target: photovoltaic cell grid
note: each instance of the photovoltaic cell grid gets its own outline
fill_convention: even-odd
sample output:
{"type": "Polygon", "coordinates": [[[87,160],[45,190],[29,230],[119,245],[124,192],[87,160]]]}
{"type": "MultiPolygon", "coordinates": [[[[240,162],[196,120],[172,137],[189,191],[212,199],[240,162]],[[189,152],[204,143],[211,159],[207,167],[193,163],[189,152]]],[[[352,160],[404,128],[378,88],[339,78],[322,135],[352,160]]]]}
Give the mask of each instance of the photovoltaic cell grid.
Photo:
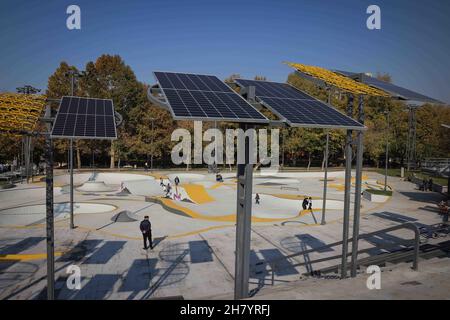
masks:
{"type": "Polygon", "coordinates": [[[94,139],[116,139],[117,137],[113,103],[110,99],[102,99],[75,97],[64,96],[61,100],[59,109],[54,122],[52,133],[52,137],[59,138],[94,139]]]}
{"type": "Polygon", "coordinates": [[[235,82],[241,87],[254,86],[257,99],[280,117],[285,119],[290,125],[295,126],[318,128],[322,127],[352,129],[361,129],[365,127],[356,121],[317,99],[285,83],[279,83],[264,81],[236,79],[235,82]]]}
{"type": "Polygon", "coordinates": [[[244,122],[267,123],[268,119],[224,83],[214,76],[205,75],[161,72],[154,72],[155,76],[165,97],[172,111],[173,118],[177,120],[203,120],[210,121],[214,120],[221,121],[244,122]]]}
{"type": "MultiPolygon", "coordinates": [[[[403,99],[417,101],[433,103],[442,103],[437,100],[424,95],[402,87],[400,87],[391,83],[386,82],[370,76],[363,74],[362,79],[358,80],[369,85],[383,90],[393,95],[403,99]]],[[[336,72],[346,76],[350,78],[359,78],[360,74],[352,72],[344,71],[340,70],[336,70],[336,72]]]]}
{"type": "Polygon", "coordinates": [[[421,94],[405,88],[380,80],[376,78],[364,75],[362,77],[362,82],[377,88],[384,90],[393,94],[398,95],[408,100],[420,101],[425,102],[436,103],[440,103],[439,101],[421,94]]]}

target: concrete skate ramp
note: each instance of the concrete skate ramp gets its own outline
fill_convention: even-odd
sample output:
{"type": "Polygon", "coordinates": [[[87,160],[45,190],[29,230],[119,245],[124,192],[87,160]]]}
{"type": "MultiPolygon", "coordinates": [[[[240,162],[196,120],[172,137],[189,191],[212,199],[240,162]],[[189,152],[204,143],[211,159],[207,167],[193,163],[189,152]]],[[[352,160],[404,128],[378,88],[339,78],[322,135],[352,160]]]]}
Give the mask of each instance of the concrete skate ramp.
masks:
{"type": "MultiPolygon", "coordinates": [[[[9,200],[14,199],[18,202],[22,203],[26,201],[36,200],[40,200],[45,199],[46,189],[45,187],[27,187],[20,186],[10,189],[4,189],[0,190],[0,201],[5,201],[9,200]]],[[[62,195],[62,188],[58,187],[54,187],[54,196],[62,195]]]]}
{"type": "MultiPolygon", "coordinates": [[[[102,181],[106,184],[115,185],[120,185],[122,181],[141,180],[154,180],[154,177],[140,174],[119,173],[99,172],[94,173],[90,172],[91,173],[78,173],[74,174],[74,185],[80,185],[90,180],[95,181],[102,181]]],[[[64,185],[70,183],[70,175],[66,174],[62,175],[54,176],[54,183],[57,185],[64,185]]]]}
{"type": "Polygon", "coordinates": [[[145,196],[161,196],[163,195],[163,191],[161,185],[160,187],[159,181],[146,179],[144,180],[139,180],[123,181],[123,185],[130,193],[134,195],[145,196]]]}
{"type": "MultiPolygon", "coordinates": [[[[324,176],[324,172],[320,171],[316,171],[294,172],[279,172],[275,173],[270,171],[266,172],[260,172],[259,174],[255,174],[254,177],[259,177],[257,176],[277,179],[278,178],[294,178],[292,179],[298,178],[302,179],[303,178],[323,178],[324,176]]],[[[328,172],[328,178],[344,177],[345,172],[343,171],[332,171],[328,172]]]]}
{"type": "Polygon", "coordinates": [[[167,175],[171,181],[173,185],[176,177],[178,177],[180,180],[180,184],[188,184],[190,183],[199,181],[207,179],[206,178],[206,176],[202,174],[186,173],[181,173],[177,174],[171,174],[167,175]]]}
{"type": "MultiPolygon", "coordinates": [[[[73,180],[75,185],[80,185],[88,181],[91,175],[91,173],[78,173],[73,175],[73,180]]],[[[54,184],[57,185],[63,185],[70,184],[70,175],[68,174],[63,174],[65,175],[60,175],[54,176],[54,184]]]]}
{"type": "Polygon", "coordinates": [[[208,203],[216,200],[208,194],[204,186],[203,185],[195,184],[184,184],[180,186],[184,189],[190,200],[191,200],[195,203],[200,204],[208,203]]]}
{"type": "MultiPolygon", "coordinates": [[[[19,206],[17,207],[0,210],[0,225],[28,225],[45,223],[46,215],[46,208],[45,204],[38,204],[40,205],[19,206]]],[[[95,214],[109,212],[118,208],[113,205],[98,203],[76,202],[74,204],[74,214],[95,214]]],[[[54,211],[55,219],[62,219],[67,218],[70,214],[70,203],[66,202],[54,204],[54,211]]]]}
{"type": "Polygon", "coordinates": [[[139,174],[115,173],[99,172],[101,173],[96,174],[95,177],[95,181],[103,181],[107,184],[119,185],[123,182],[127,181],[146,180],[155,180],[155,177],[139,174]]]}
{"type": "Polygon", "coordinates": [[[118,187],[107,185],[106,185],[104,181],[87,181],[81,186],[75,189],[78,191],[85,192],[110,192],[118,189],[116,188],[118,187]]]}
{"type": "Polygon", "coordinates": [[[255,179],[255,183],[258,184],[264,184],[268,185],[272,184],[274,185],[293,184],[298,184],[300,183],[298,179],[286,178],[273,178],[269,179],[257,178],[259,179],[255,179]]]}
{"type": "Polygon", "coordinates": [[[131,212],[127,210],[125,210],[118,213],[111,218],[111,221],[116,222],[133,222],[138,220],[138,218],[131,212]]]}

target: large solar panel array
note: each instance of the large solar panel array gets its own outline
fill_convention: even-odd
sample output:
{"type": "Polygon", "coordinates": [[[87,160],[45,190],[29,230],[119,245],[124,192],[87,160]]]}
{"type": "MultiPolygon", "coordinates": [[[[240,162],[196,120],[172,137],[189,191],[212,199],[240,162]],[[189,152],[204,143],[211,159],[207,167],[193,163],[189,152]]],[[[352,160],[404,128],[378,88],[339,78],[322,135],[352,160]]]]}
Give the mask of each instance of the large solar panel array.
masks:
{"type": "Polygon", "coordinates": [[[194,74],[190,74],[166,72],[154,72],[155,76],[164,95],[170,107],[172,115],[175,120],[194,120],[217,121],[247,122],[256,123],[267,123],[268,119],[245,100],[224,83],[214,76],[194,74]]]}
{"type": "Polygon", "coordinates": [[[365,74],[360,74],[346,71],[336,70],[336,72],[346,76],[352,78],[376,88],[381,89],[389,93],[398,98],[415,101],[433,103],[442,103],[437,100],[424,95],[413,91],[376,78],[369,76],[365,74]]]}
{"type": "Polygon", "coordinates": [[[116,139],[117,137],[113,103],[112,100],[64,96],[61,100],[59,109],[55,119],[51,136],[55,138],[95,139],[116,139]]]}
{"type": "Polygon", "coordinates": [[[330,106],[311,96],[285,83],[280,83],[264,81],[236,79],[235,82],[241,87],[254,86],[256,91],[255,95],[260,102],[282,119],[286,120],[291,126],[318,128],[333,128],[356,129],[363,129],[364,126],[330,106]]]}

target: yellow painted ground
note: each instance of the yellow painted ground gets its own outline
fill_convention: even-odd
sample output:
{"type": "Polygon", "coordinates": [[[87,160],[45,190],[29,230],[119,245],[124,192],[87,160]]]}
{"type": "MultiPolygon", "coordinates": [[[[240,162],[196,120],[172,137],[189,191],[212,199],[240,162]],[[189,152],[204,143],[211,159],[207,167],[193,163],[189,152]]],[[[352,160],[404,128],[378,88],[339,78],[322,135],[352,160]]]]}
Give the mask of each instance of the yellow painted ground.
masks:
{"type": "Polygon", "coordinates": [[[184,184],[180,186],[183,187],[186,192],[191,200],[198,204],[202,204],[211,202],[215,201],[215,199],[209,195],[204,186],[195,184],[184,184]]]}
{"type": "MultiPolygon", "coordinates": [[[[24,261],[35,260],[46,259],[48,254],[44,253],[39,253],[37,254],[8,254],[0,255],[0,261],[24,261]]],[[[55,257],[60,257],[63,253],[61,252],[55,252],[55,257]]]]}
{"type": "MultiPolygon", "coordinates": [[[[236,214],[232,214],[220,216],[210,216],[199,213],[191,209],[181,206],[171,199],[160,197],[157,198],[164,206],[178,210],[182,212],[188,216],[195,219],[199,219],[212,221],[223,222],[236,222],[236,214]]],[[[252,222],[272,222],[289,220],[294,218],[261,218],[252,216],[252,222]]],[[[297,217],[301,215],[300,211],[297,217]]]]}

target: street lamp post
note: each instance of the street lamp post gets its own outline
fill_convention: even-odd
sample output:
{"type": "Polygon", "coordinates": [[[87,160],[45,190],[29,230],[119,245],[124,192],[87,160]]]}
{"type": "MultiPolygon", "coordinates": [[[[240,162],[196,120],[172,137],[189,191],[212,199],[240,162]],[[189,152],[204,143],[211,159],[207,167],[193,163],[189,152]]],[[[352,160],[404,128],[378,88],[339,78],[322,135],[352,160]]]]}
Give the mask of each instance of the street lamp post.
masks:
{"type": "Polygon", "coordinates": [[[390,123],[389,125],[390,117],[389,111],[385,111],[384,114],[386,115],[387,125],[386,139],[385,150],[385,172],[384,191],[388,190],[387,189],[387,180],[388,170],[389,154],[388,156],[389,148],[389,129],[390,123]]]}
{"type": "Polygon", "coordinates": [[[151,151],[150,166],[150,170],[153,171],[153,165],[154,147],[154,121],[157,119],[153,118],[150,118],[151,124],[151,151]]]}
{"type": "MultiPolygon", "coordinates": [[[[74,195],[73,190],[74,186],[73,177],[73,139],[70,139],[69,152],[69,160],[70,182],[70,228],[73,229],[75,228],[74,221],[74,195]]],[[[70,76],[71,84],[71,96],[74,96],[75,78],[76,77],[81,77],[86,75],[86,71],[79,71],[71,69],[66,74],[66,76],[70,76]]]]}

